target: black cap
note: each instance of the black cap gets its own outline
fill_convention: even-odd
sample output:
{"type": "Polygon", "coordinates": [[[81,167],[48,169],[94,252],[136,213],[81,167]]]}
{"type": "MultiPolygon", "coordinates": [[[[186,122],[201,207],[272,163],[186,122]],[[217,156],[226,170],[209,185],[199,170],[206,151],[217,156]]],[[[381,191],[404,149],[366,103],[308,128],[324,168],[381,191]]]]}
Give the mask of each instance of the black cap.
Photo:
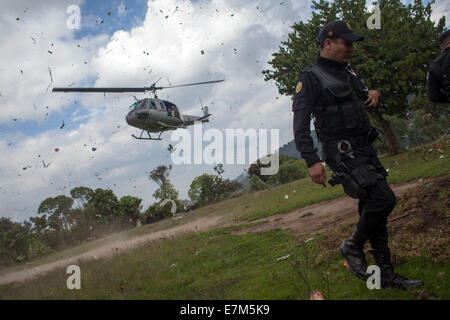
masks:
{"type": "Polygon", "coordinates": [[[319,34],[319,40],[322,44],[325,39],[330,38],[340,37],[348,41],[354,42],[355,41],[362,41],[365,37],[352,31],[350,26],[347,22],[342,20],[337,20],[339,21],[334,21],[325,25],[321,32],[319,34]]]}

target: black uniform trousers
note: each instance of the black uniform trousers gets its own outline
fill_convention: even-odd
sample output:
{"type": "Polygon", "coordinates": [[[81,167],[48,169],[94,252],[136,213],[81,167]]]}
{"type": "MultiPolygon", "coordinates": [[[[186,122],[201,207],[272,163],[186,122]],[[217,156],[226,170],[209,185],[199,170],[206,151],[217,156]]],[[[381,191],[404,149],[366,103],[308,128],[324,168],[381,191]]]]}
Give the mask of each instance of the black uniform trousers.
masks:
{"type": "MultiPolygon", "coordinates": [[[[375,167],[379,177],[375,185],[366,189],[367,196],[359,199],[358,209],[360,218],[357,227],[358,231],[366,236],[370,240],[371,244],[374,249],[386,246],[388,241],[387,226],[387,218],[394,208],[396,203],[396,199],[395,195],[389,186],[386,179],[387,174],[385,169],[379,160],[373,147],[370,145],[354,149],[353,157],[347,157],[341,161],[351,170],[358,167],[363,164],[369,164],[375,167]]],[[[326,162],[331,169],[336,172],[339,159],[333,157],[336,153],[323,150],[326,152],[325,158],[326,162]]]]}

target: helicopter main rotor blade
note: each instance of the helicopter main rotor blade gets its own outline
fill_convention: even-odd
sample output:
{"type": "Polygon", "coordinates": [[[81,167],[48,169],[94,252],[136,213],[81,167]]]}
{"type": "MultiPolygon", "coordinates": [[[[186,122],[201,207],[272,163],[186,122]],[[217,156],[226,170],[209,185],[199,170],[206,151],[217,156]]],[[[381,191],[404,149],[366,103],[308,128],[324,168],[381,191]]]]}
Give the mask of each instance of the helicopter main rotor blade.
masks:
{"type": "Polygon", "coordinates": [[[226,80],[216,80],[214,81],[201,82],[188,84],[180,85],[171,86],[163,87],[154,87],[151,89],[157,90],[169,88],[181,87],[188,86],[198,85],[203,84],[213,83],[222,82],[226,80]]]}
{"type": "Polygon", "coordinates": [[[181,85],[162,87],[157,87],[153,85],[149,87],[131,88],[125,88],[103,87],[96,88],[90,87],[61,87],[53,88],[52,92],[104,92],[102,93],[109,92],[140,92],[153,91],[170,88],[189,86],[204,84],[222,82],[226,80],[214,80],[216,81],[211,81],[194,83],[181,85]]]}
{"type": "Polygon", "coordinates": [[[53,88],[52,92],[143,92],[151,90],[149,87],[137,88],[90,88],[86,87],[82,88],[78,87],[67,87],[65,88],[53,88]]]}

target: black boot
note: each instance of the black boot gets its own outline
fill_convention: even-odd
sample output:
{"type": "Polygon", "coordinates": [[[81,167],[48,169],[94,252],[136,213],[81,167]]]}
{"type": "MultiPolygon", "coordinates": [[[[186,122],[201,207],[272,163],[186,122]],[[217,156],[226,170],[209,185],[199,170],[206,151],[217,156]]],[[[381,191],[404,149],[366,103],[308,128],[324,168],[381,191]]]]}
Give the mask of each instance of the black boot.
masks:
{"type": "Polygon", "coordinates": [[[374,257],[376,263],[380,269],[381,273],[381,287],[384,288],[389,287],[393,288],[397,288],[406,290],[408,288],[414,288],[423,286],[423,281],[419,280],[411,280],[404,277],[394,272],[394,269],[391,263],[390,255],[390,251],[387,245],[380,249],[370,249],[369,251],[374,257]]]}
{"type": "Polygon", "coordinates": [[[369,276],[370,276],[367,272],[367,264],[363,250],[364,244],[368,238],[356,229],[355,229],[351,236],[342,243],[339,247],[339,252],[342,257],[346,259],[350,272],[360,279],[366,281],[369,276]]]}

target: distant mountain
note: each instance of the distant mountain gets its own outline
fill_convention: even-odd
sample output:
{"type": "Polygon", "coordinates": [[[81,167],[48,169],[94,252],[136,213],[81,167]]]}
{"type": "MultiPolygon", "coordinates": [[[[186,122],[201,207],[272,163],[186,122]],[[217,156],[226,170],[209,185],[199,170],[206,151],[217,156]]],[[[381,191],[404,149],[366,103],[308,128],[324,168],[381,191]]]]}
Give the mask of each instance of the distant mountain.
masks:
{"type": "MultiPolygon", "coordinates": [[[[298,152],[296,148],[295,141],[293,140],[288,143],[282,146],[279,150],[280,154],[285,154],[292,157],[302,160],[303,159],[299,151],[298,152]]],[[[315,130],[311,131],[311,136],[313,140],[314,145],[318,150],[318,154],[321,159],[322,156],[322,146],[320,142],[318,140],[317,135],[315,130]]]]}
{"type": "MultiPolygon", "coordinates": [[[[279,153],[287,155],[297,159],[303,160],[299,151],[297,151],[295,143],[295,140],[291,140],[291,141],[279,148],[279,153]]],[[[318,140],[317,135],[315,130],[311,131],[311,136],[313,140],[315,146],[318,150],[318,154],[321,159],[322,157],[322,146],[320,142],[318,140]]],[[[238,176],[235,180],[242,184],[243,184],[245,189],[249,188],[249,179],[246,172],[238,176]]]]}

